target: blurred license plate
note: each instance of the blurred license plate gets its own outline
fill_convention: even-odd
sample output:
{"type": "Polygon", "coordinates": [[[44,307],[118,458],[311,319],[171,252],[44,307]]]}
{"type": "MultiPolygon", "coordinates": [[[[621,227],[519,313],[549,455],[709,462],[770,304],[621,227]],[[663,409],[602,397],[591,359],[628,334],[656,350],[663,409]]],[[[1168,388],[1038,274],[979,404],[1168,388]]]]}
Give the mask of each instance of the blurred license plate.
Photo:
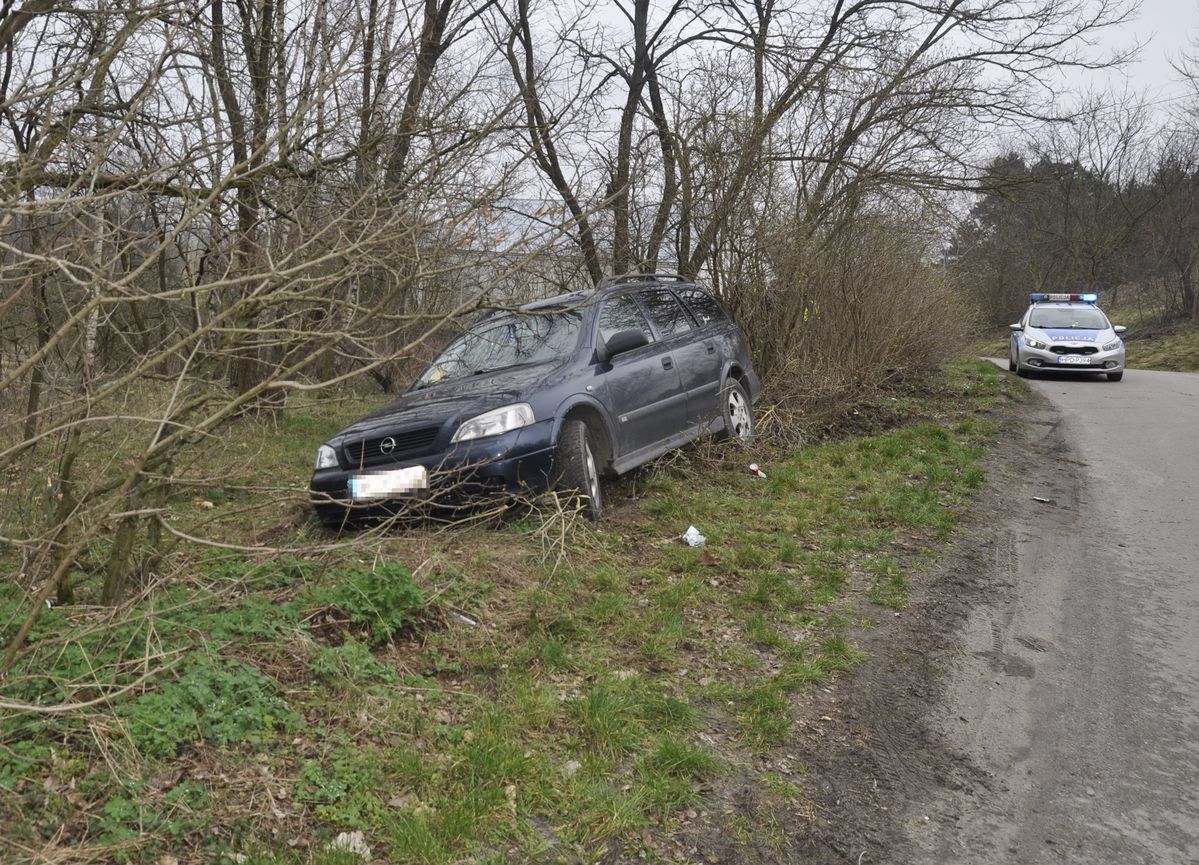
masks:
{"type": "Polygon", "coordinates": [[[350,478],[349,483],[350,496],[354,499],[384,498],[413,493],[428,489],[428,474],[425,466],[413,466],[404,468],[359,475],[350,478]]]}
{"type": "Polygon", "coordinates": [[[1058,356],[1058,360],[1059,364],[1076,365],[1089,365],[1089,361],[1085,356],[1073,355],[1066,355],[1064,356],[1058,356]]]}

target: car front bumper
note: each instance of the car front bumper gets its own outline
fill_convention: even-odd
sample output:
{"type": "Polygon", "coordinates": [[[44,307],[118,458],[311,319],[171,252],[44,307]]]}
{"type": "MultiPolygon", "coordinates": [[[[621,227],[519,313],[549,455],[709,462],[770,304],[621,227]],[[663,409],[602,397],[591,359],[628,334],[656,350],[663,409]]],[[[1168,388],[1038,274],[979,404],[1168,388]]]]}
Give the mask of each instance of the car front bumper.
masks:
{"type": "Polygon", "coordinates": [[[351,469],[342,466],[315,470],[310,483],[310,500],[319,518],[327,525],[367,518],[392,515],[420,507],[463,506],[488,496],[543,491],[552,485],[554,454],[551,419],[509,433],[452,445],[448,450],[412,459],[351,469]],[[422,465],[427,470],[428,488],[392,496],[355,499],[349,490],[352,478],[422,465]]]}
{"type": "Polygon", "coordinates": [[[1109,373],[1122,371],[1125,366],[1125,350],[1123,346],[1111,351],[1099,351],[1092,355],[1058,354],[1046,349],[1034,349],[1022,343],[1017,348],[1018,365],[1021,370],[1057,373],[1109,373]]]}

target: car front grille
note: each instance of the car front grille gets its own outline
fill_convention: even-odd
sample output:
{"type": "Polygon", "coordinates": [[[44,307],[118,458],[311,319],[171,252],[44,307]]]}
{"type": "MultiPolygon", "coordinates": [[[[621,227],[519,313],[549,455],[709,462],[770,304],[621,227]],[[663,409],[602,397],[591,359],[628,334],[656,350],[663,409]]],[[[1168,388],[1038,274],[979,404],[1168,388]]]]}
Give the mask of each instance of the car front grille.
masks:
{"type": "Polygon", "coordinates": [[[390,435],[347,443],[344,447],[346,457],[351,467],[356,467],[394,462],[427,454],[441,427],[433,426],[390,434],[390,435]]]}
{"type": "Polygon", "coordinates": [[[1056,354],[1063,355],[1075,354],[1078,355],[1093,355],[1099,350],[1093,346],[1068,346],[1056,345],[1051,347],[1050,351],[1056,354]]]}

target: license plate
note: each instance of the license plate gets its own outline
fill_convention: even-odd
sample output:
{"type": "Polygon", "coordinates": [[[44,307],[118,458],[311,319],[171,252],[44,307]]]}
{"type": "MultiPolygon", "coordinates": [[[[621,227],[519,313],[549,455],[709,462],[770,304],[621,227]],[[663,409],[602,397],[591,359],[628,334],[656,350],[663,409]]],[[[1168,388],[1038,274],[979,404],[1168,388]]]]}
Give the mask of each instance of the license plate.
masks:
{"type": "Polygon", "coordinates": [[[423,465],[352,476],[349,481],[350,497],[357,500],[386,498],[402,495],[407,495],[428,489],[428,471],[423,465]]]}
{"type": "Polygon", "coordinates": [[[1089,365],[1089,360],[1085,356],[1075,355],[1058,356],[1058,359],[1059,364],[1073,365],[1089,365]]]}

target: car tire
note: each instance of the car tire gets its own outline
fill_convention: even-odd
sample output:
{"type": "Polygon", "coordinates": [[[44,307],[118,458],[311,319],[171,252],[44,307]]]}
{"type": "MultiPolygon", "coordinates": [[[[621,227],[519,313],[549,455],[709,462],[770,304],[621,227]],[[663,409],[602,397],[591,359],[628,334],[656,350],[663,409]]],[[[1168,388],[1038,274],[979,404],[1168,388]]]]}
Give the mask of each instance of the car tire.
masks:
{"type": "Polygon", "coordinates": [[[720,409],[724,424],[724,430],[721,437],[731,439],[746,445],[752,441],[755,431],[752,412],[752,403],[744,385],[730,378],[721,390],[720,409]]]}
{"type": "Polygon", "coordinates": [[[594,455],[595,450],[590,430],[582,420],[568,419],[562,425],[556,445],[555,462],[558,473],[557,489],[569,496],[571,501],[577,505],[584,516],[593,521],[599,520],[603,510],[603,498],[599,474],[594,455]]]}
{"type": "Polygon", "coordinates": [[[1013,351],[1009,351],[1009,372],[1016,372],[1018,367],[1015,357],[1017,357],[1013,351]]]}
{"type": "Polygon", "coordinates": [[[1122,380],[1124,374],[1123,370],[1119,371],[1120,372],[1107,373],[1107,380],[1113,382],[1117,382],[1122,380]]]}

